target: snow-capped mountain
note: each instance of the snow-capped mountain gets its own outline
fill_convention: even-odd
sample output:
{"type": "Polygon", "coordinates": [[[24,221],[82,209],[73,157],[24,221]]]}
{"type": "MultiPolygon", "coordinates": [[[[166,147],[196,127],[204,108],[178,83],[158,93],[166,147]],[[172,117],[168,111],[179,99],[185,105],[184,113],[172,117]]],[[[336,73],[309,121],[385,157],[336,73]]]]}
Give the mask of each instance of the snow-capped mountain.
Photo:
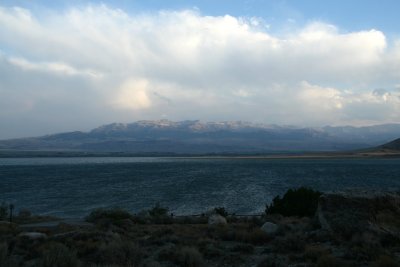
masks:
{"type": "Polygon", "coordinates": [[[307,128],[261,124],[240,121],[206,122],[195,120],[177,122],[166,120],[151,121],[147,120],[127,124],[121,123],[115,123],[104,125],[87,132],[72,132],[55,134],[38,137],[7,140],[0,141],[0,149],[7,150],[59,150],[146,153],[188,153],[192,154],[211,153],[260,153],[280,151],[333,151],[357,149],[376,146],[394,140],[400,136],[400,124],[391,124],[363,127],[353,127],[349,126],[339,127],[307,128]]]}

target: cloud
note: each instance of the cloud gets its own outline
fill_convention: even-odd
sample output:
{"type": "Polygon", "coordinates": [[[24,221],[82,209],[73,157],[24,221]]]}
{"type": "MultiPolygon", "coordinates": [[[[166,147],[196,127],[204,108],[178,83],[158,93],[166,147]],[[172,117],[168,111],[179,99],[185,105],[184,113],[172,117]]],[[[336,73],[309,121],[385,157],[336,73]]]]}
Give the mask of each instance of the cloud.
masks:
{"type": "Polygon", "coordinates": [[[148,95],[148,82],[145,80],[140,80],[138,81],[132,80],[124,83],[118,90],[116,98],[113,103],[115,108],[128,109],[134,110],[139,109],[145,109],[151,107],[151,101],[148,95]]]}
{"type": "Polygon", "coordinates": [[[23,58],[10,57],[8,61],[12,64],[19,67],[24,70],[29,71],[36,71],[51,72],[55,74],[66,75],[82,75],[87,76],[93,78],[99,78],[102,74],[95,71],[89,70],[79,70],[67,64],[60,62],[41,62],[39,63],[35,62],[31,62],[23,58]]]}
{"type": "Polygon", "coordinates": [[[400,40],[389,43],[384,33],[373,28],[355,32],[346,32],[332,25],[316,21],[288,33],[272,34],[262,19],[203,15],[197,10],[169,11],[131,14],[103,5],[90,5],[61,11],[46,11],[46,16],[18,7],[10,8],[0,7],[0,102],[8,103],[0,106],[0,121],[16,121],[8,131],[0,134],[0,138],[18,135],[23,129],[25,120],[40,121],[43,132],[56,131],[63,113],[69,107],[81,115],[64,121],[69,129],[84,129],[113,121],[131,121],[139,119],[157,119],[164,117],[175,120],[188,119],[217,120],[246,120],[269,123],[305,125],[354,124],[400,122],[399,97],[400,40]]]}

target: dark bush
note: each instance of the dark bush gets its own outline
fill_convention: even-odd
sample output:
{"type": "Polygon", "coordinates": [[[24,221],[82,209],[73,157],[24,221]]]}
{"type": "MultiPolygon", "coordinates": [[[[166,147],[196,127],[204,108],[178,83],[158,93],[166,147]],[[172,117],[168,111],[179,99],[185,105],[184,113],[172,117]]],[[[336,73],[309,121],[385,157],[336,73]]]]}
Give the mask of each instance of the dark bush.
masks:
{"type": "Polygon", "coordinates": [[[381,255],[372,265],[372,267],[400,267],[400,263],[393,258],[387,255],[381,255]]]}
{"type": "Polygon", "coordinates": [[[317,263],[317,267],[342,267],[346,266],[344,262],[331,255],[324,255],[320,257],[317,263]]]}
{"type": "Polygon", "coordinates": [[[32,215],[31,211],[27,209],[21,209],[18,214],[18,217],[22,219],[26,219],[31,217],[32,215]]]}
{"type": "Polygon", "coordinates": [[[103,219],[107,219],[115,221],[127,219],[131,219],[132,215],[127,211],[119,208],[109,209],[104,209],[100,208],[93,211],[86,217],[86,221],[91,222],[96,222],[103,219]]]}
{"type": "Polygon", "coordinates": [[[304,257],[307,259],[313,261],[311,262],[315,262],[320,258],[325,255],[329,255],[330,251],[326,247],[319,245],[309,245],[305,247],[304,257]]]}
{"type": "Polygon", "coordinates": [[[176,263],[180,266],[185,267],[197,267],[204,266],[204,261],[202,255],[196,248],[190,247],[183,247],[179,251],[178,250],[176,263]]]}
{"type": "Polygon", "coordinates": [[[8,259],[8,247],[7,243],[0,243],[0,266],[6,265],[5,264],[8,259]]]}
{"type": "Polygon", "coordinates": [[[45,250],[41,259],[39,262],[38,266],[43,267],[77,267],[81,265],[77,257],[76,251],[70,249],[64,245],[60,243],[49,243],[46,250],[45,250]]]}
{"type": "Polygon", "coordinates": [[[15,267],[19,266],[17,262],[9,254],[8,244],[6,243],[0,243],[0,266],[3,267],[15,267]]]}
{"type": "Polygon", "coordinates": [[[156,205],[149,210],[148,211],[148,215],[150,215],[149,222],[157,224],[171,224],[173,221],[173,217],[171,217],[168,213],[169,209],[165,207],[162,207],[158,202],[156,205]]]}
{"type": "Polygon", "coordinates": [[[315,213],[318,205],[318,199],[322,193],[309,188],[301,187],[297,189],[290,189],[286,192],[282,198],[280,196],[276,196],[273,200],[272,205],[267,205],[265,210],[266,214],[280,214],[286,216],[313,217],[315,213]]]}
{"type": "Polygon", "coordinates": [[[216,207],[215,209],[214,207],[214,212],[217,214],[222,215],[220,216],[227,217],[228,215],[228,213],[224,207],[216,207]]]}
{"type": "Polygon", "coordinates": [[[158,260],[165,261],[169,261],[179,266],[186,267],[197,267],[204,266],[204,260],[202,255],[197,248],[191,247],[166,246],[160,251],[158,256],[158,260]]]}
{"type": "Polygon", "coordinates": [[[254,252],[254,246],[253,246],[249,244],[238,244],[233,247],[232,247],[231,251],[236,252],[242,253],[245,254],[250,254],[254,252]]]}
{"type": "Polygon", "coordinates": [[[284,235],[284,236],[276,238],[273,243],[272,250],[278,253],[300,252],[303,252],[305,248],[306,242],[306,237],[304,234],[300,233],[295,233],[289,232],[284,235]]]}
{"type": "Polygon", "coordinates": [[[119,266],[138,266],[143,259],[144,258],[144,254],[141,248],[136,244],[132,242],[128,241],[115,240],[99,248],[97,259],[98,263],[111,265],[115,264],[119,266]]]}
{"type": "Polygon", "coordinates": [[[168,212],[169,209],[161,206],[160,203],[157,203],[153,208],[149,210],[149,215],[156,217],[167,216],[168,212]]]}
{"type": "Polygon", "coordinates": [[[8,216],[8,205],[4,202],[3,201],[0,205],[0,220],[6,220],[8,216]]]}
{"type": "Polygon", "coordinates": [[[288,266],[286,258],[277,256],[278,255],[271,255],[262,259],[261,262],[258,263],[257,267],[281,267],[288,266]]]}

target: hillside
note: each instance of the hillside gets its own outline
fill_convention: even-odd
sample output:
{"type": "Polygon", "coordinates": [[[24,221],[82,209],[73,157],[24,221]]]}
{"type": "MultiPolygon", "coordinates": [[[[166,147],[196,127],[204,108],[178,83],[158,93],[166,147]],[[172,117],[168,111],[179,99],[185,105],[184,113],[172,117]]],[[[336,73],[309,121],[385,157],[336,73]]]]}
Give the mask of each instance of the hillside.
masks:
{"type": "Polygon", "coordinates": [[[4,140],[0,141],[0,150],[25,151],[29,150],[36,151],[74,151],[97,152],[162,153],[194,154],[217,153],[271,153],[289,151],[293,152],[316,151],[338,151],[360,149],[368,147],[374,147],[394,139],[400,136],[400,124],[392,124],[364,127],[333,127],[329,126],[321,128],[304,128],[251,123],[238,121],[228,122],[213,122],[187,121],[175,122],[167,120],[157,121],[140,121],[128,124],[116,123],[101,126],[88,132],[71,132],[55,134],[38,137],[4,140]]]}
{"type": "Polygon", "coordinates": [[[400,152],[400,138],[399,138],[395,140],[385,144],[381,146],[381,148],[387,150],[396,151],[400,152]]]}

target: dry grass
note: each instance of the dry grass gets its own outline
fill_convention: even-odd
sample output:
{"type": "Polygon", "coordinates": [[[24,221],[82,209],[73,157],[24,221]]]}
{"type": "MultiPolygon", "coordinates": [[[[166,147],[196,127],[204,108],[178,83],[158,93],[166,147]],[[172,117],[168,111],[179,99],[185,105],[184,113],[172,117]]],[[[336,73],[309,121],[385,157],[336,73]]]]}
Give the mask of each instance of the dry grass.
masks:
{"type": "Polygon", "coordinates": [[[26,240],[9,233],[0,238],[12,245],[12,250],[4,249],[4,245],[0,245],[0,267],[13,267],[17,265],[5,265],[5,259],[18,259],[19,255],[23,255],[25,261],[30,261],[32,265],[40,267],[53,266],[123,267],[198,266],[252,266],[259,261],[259,267],[268,266],[345,266],[343,259],[347,259],[350,266],[355,266],[362,261],[367,266],[373,262],[373,267],[397,267],[393,263],[394,259],[380,257],[382,248],[386,254],[393,254],[395,247],[382,247],[379,239],[369,233],[354,235],[352,239],[340,244],[332,242],[332,236],[320,230],[316,231],[307,227],[311,220],[298,218],[286,218],[275,216],[276,222],[280,227],[280,233],[273,235],[268,235],[263,232],[258,224],[262,223],[240,218],[237,222],[222,226],[211,226],[205,223],[201,224],[197,217],[193,220],[194,224],[186,224],[182,221],[172,224],[142,224],[130,219],[118,218],[114,221],[107,219],[111,223],[106,227],[101,224],[81,228],[77,226],[64,225],[47,231],[49,238],[42,240],[26,240]],[[331,251],[334,252],[342,258],[334,258],[331,251]],[[348,253],[346,257],[339,253],[348,253]],[[269,256],[261,260],[262,255],[269,256]]]}
{"type": "Polygon", "coordinates": [[[344,267],[345,265],[342,261],[331,255],[324,255],[320,257],[317,263],[317,267],[344,267]]]}
{"type": "Polygon", "coordinates": [[[199,267],[204,266],[204,261],[202,255],[197,248],[189,247],[167,246],[160,251],[158,257],[159,261],[168,261],[173,263],[179,266],[186,267],[199,267]]]}
{"type": "Polygon", "coordinates": [[[317,260],[323,256],[328,255],[330,254],[330,250],[325,247],[321,245],[307,245],[305,248],[305,250],[304,255],[305,259],[309,260],[313,262],[317,262],[317,260]]]}
{"type": "Polygon", "coordinates": [[[394,259],[394,258],[387,255],[381,255],[372,265],[372,267],[400,267],[400,265],[399,261],[394,259]]]}
{"type": "Polygon", "coordinates": [[[279,256],[275,255],[271,255],[266,257],[265,257],[258,263],[257,267],[286,267],[288,266],[288,262],[286,258],[284,257],[279,256]]]}
{"type": "Polygon", "coordinates": [[[129,241],[114,240],[110,242],[105,244],[104,244],[99,248],[96,259],[97,263],[108,264],[114,264],[124,266],[138,266],[141,261],[142,261],[144,257],[143,252],[139,246],[134,243],[129,241]]]}
{"type": "Polygon", "coordinates": [[[18,265],[15,259],[11,257],[10,258],[8,244],[4,242],[2,243],[0,243],[0,266],[3,267],[17,267],[18,265]]]}
{"type": "Polygon", "coordinates": [[[8,244],[4,242],[2,243],[0,243],[0,266],[3,266],[6,261],[7,261],[8,257],[8,244]]]}
{"type": "Polygon", "coordinates": [[[57,243],[53,242],[48,244],[47,245],[39,262],[38,266],[41,267],[77,267],[81,266],[80,262],[77,257],[76,251],[70,249],[61,243],[57,243]]]}
{"type": "Polygon", "coordinates": [[[253,244],[256,245],[261,245],[266,243],[270,241],[271,237],[264,232],[258,227],[249,227],[243,224],[239,224],[234,226],[233,225],[223,226],[210,227],[208,231],[208,236],[213,239],[221,240],[226,241],[233,241],[253,244]]]}
{"type": "Polygon", "coordinates": [[[181,266],[184,267],[200,267],[204,265],[204,261],[202,256],[200,252],[195,248],[191,247],[184,247],[179,250],[178,249],[176,263],[181,266]]]}
{"type": "Polygon", "coordinates": [[[295,253],[303,252],[305,248],[306,244],[306,236],[302,233],[298,233],[288,232],[283,236],[278,237],[273,241],[272,245],[273,245],[272,249],[274,252],[281,253],[288,253],[297,252],[295,253]]]}

